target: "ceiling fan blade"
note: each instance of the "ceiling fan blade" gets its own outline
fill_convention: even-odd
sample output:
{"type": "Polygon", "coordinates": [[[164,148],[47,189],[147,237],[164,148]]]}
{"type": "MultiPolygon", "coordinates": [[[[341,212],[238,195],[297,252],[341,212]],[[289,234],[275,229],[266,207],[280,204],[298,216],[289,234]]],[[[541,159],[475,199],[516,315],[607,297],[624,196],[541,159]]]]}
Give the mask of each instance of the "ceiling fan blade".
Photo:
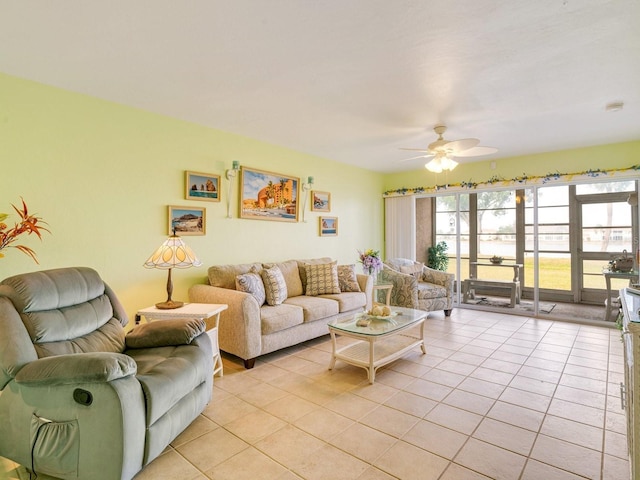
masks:
{"type": "Polygon", "coordinates": [[[405,159],[399,160],[398,163],[401,163],[421,158],[426,159],[432,158],[435,155],[431,154],[424,154],[426,155],[421,155],[405,159]]]}
{"type": "Polygon", "coordinates": [[[411,151],[419,151],[424,152],[426,153],[430,151],[427,149],[421,148],[423,149],[411,148],[399,148],[400,150],[411,151]]]}
{"type": "Polygon", "coordinates": [[[453,154],[457,157],[471,157],[487,155],[495,153],[499,150],[493,147],[478,146],[453,154]]]}
{"type": "Polygon", "coordinates": [[[455,156],[459,153],[477,146],[480,142],[480,139],[470,138],[465,139],[457,140],[446,143],[445,148],[446,150],[452,152],[455,156]]]}

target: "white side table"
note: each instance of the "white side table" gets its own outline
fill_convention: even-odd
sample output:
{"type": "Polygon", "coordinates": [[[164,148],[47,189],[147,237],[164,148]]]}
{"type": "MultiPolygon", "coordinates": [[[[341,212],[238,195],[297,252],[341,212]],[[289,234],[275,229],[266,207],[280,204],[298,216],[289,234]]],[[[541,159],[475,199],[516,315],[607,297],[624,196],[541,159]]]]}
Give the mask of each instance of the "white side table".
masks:
{"type": "Polygon", "coordinates": [[[223,366],[218,343],[218,328],[220,313],[229,307],[225,304],[212,304],[188,303],[181,307],[174,309],[159,309],[154,306],[142,309],[137,312],[135,318],[135,323],[139,324],[141,316],[144,316],[147,322],[179,318],[190,318],[202,320],[213,318],[214,322],[214,326],[210,326],[207,322],[207,333],[211,339],[214,362],[214,370],[213,374],[220,373],[221,378],[223,375],[223,366]]]}

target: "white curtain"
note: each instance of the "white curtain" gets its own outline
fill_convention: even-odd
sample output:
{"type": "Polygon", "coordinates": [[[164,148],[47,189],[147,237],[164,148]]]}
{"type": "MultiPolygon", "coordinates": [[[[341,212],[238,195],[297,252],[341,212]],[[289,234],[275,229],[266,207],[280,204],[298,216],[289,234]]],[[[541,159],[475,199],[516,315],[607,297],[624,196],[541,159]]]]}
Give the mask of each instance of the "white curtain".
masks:
{"type": "Polygon", "coordinates": [[[416,215],[415,196],[399,196],[385,198],[385,259],[400,258],[405,258],[415,260],[416,244],[416,226],[415,221],[416,215]]]}

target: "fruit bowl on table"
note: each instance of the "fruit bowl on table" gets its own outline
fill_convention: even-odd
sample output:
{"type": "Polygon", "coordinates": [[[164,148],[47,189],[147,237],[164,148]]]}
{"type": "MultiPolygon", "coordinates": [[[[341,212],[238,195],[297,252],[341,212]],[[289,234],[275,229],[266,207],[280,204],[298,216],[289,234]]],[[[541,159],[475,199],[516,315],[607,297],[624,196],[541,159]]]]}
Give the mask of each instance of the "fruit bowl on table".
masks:
{"type": "Polygon", "coordinates": [[[393,318],[398,315],[398,312],[392,312],[388,315],[375,315],[367,314],[367,317],[372,319],[385,320],[389,320],[393,318]]]}
{"type": "Polygon", "coordinates": [[[383,305],[385,306],[376,306],[369,310],[365,312],[367,317],[377,319],[388,319],[393,317],[397,315],[397,312],[392,311],[389,306],[383,305]]]}

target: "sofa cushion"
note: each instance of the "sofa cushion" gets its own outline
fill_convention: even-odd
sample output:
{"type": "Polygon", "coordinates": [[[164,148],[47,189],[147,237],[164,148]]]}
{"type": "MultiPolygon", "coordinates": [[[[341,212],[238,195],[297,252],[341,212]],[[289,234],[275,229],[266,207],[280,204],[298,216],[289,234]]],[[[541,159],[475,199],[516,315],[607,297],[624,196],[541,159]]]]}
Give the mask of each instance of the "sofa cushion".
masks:
{"type": "Polygon", "coordinates": [[[424,282],[418,282],[418,299],[425,299],[442,298],[447,296],[447,289],[442,286],[424,282]]]}
{"type": "Polygon", "coordinates": [[[279,305],[275,306],[264,305],[260,310],[261,322],[261,331],[262,335],[266,335],[286,329],[303,323],[304,319],[303,311],[300,307],[283,303],[279,305]]]}
{"type": "Polygon", "coordinates": [[[234,290],[236,286],[235,281],[237,275],[248,273],[253,269],[258,272],[262,269],[261,263],[253,263],[249,264],[225,265],[219,265],[213,266],[208,269],[208,276],[209,284],[212,286],[230,289],[234,290]]]}
{"type": "Polygon", "coordinates": [[[357,280],[356,272],[355,267],[355,263],[350,265],[338,265],[338,276],[339,288],[341,292],[360,292],[361,290],[357,280]]]}
{"type": "Polygon", "coordinates": [[[333,294],[323,295],[319,298],[330,299],[338,304],[338,309],[340,313],[356,309],[363,309],[366,305],[366,294],[362,292],[345,292],[338,294],[333,294]]]}
{"type": "Polygon", "coordinates": [[[295,260],[287,260],[289,261],[273,264],[263,264],[264,269],[276,266],[280,269],[285,280],[287,288],[287,296],[292,297],[302,295],[304,292],[297,261],[295,260]]]}
{"type": "Polygon", "coordinates": [[[304,317],[304,322],[309,322],[329,317],[339,313],[339,303],[333,299],[328,299],[320,297],[315,297],[303,295],[304,296],[290,297],[283,303],[290,305],[294,305],[302,308],[304,317]]]}
{"type": "Polygon", "coordinates": [[[271,306],[280,305],[287,297],[287,287],[281,271],[276,265],[271,268],[266,268],[262,270],[261,274],[264,284],[267,304],[271,306]]]}
{"type": "Polygon", "coordinates": [[[310,264],[305,266],[307,285],[305,294],[311,296],[326,294],[340,293],[340,289],[338,279],[337,266],[337,262],[333,262],[324,264],[310,264]]]}
{"type": "Polygon", "coordinates": [[[260,274],[252,271],[247,273],[236,276],[236,290],[251,294],[256,300],[259,306],[264,305],[266,298],[266,294],[263,280],[260,274]]]}
{"type": "Polygon", "coordinates": [[[393,259],[388,259],[385,263],[390,266],[393,270],[400,271],[401,266],[411,266],[415,263],[413,260],[402,258],[395,258],[393,259]]]}
{"type": "Polygon", "coordinates": [[[418,279],[419,281],[422,277],[422,272],[424,264],[422,263],[415,263],[415,264],[408,266],[400,266],[400,272],[403,273],[412,275],[418,279]]]}
{"type": "Polygon", "coordinates": [[[332,259],[329,257],[324,257],[320,258],[301,260],[296,260],[299,269],[299,273],[303,290],[303,294],[306,290],[306,272],[305,267],[309,264],[324,264],[332,262],[332,259]]]}

